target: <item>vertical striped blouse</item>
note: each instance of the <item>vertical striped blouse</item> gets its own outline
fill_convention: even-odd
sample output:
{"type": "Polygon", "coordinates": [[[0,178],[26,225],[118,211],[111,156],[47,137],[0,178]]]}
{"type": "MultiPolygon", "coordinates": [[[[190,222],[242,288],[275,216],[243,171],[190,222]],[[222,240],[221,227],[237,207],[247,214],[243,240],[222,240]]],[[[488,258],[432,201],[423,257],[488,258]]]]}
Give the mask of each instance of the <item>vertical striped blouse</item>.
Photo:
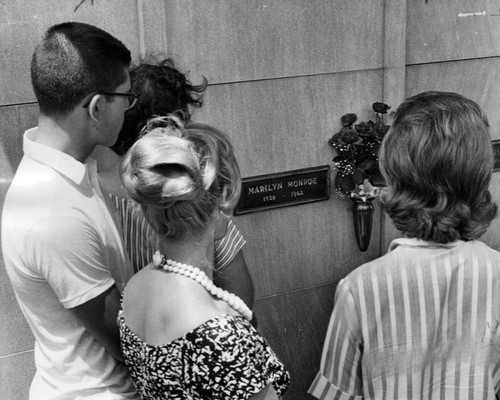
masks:
{"type": "MultiPolygon", "coordinates": [[[[152,256],[157,248],[157,238],[156,234],[146,220],[138,204],[131,200],[110,193],[113,204],[118,211],[122,227],[125,245],[133,265],[134,272],[137,272],[145,266],[152,260],[152,256]]],[[[225,236],[221,239],[215,241],[214,252],[214,268],[219,271],[225,269],[247,242],[231,220],[229,220],[227,230],[225,236]]]]}
{"type": "Polygon", "coordinates": [[[389,253],[354,270],[338,286],[335,297],[335,304],[325,340],[319,372],[308,391],[318,399],[494,399],[500,388],[500,254],[479,241],[459,241],[445,245],[413,239],[397,239],[391,243],[389,253]]]}

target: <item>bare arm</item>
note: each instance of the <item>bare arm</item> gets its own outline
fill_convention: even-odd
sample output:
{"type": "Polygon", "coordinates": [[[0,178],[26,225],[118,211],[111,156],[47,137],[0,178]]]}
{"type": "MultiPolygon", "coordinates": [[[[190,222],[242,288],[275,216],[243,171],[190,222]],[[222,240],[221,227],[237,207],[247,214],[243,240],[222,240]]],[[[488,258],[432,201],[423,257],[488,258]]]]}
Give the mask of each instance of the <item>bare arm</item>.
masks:
{"type": "Polygon", "coordinates": [[[279,398],[272,384],[268,384],[263,390],[256,394],[252,396],[251,396],[249,400],[278,400],[279,398]]]}
{"type": "Polygon", "coordinates": [[[119,329],[116,322],[120,305],[120,293],[114,285],[98,296],[79,306],[69,309],[73,314],[83,325],[105,348],[115,359],[123,362],[123,357],[120,345],[119,329]]]}
{"type": "Polygon", "coordinates": [[[215,269],[213,277],[215,284],[237,295],[252,309],[254,304],[254,285],[241,249],[245,242],[241,234],[232,221],[223,214],[219,214],[215,234],[216,241],[215,252],[215,269]]]}
{"type": "Polygon", "coordinates": [[[251,308],[253,308],[254,302],[254,285],[246,264],[242,251],[239,251],[227,267],[220,271],[214,271],[214,283],[228,291],[237,295],[251,308]]]}

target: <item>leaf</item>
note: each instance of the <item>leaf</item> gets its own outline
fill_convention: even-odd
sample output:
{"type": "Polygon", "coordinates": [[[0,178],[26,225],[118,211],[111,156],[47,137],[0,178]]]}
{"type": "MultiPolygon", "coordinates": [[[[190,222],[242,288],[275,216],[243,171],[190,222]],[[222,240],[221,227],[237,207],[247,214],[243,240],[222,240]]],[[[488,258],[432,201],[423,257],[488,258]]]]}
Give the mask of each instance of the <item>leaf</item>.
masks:
{"type": "Polygon", "coordinates": [[[346,192],[349,192],[355,189],[356,186],[352,177],[351,175],[343,177],[339,175],[337,175],[335,179],[335,185],[336,187],[341,189],[346,192]]]}
{"type": "Polygon", "coordinates": [[[355,170],[353,175],[352,177],[355,184],[356,185],[363,183],[364,177],[364,171],[359,169],[355,170]]]}

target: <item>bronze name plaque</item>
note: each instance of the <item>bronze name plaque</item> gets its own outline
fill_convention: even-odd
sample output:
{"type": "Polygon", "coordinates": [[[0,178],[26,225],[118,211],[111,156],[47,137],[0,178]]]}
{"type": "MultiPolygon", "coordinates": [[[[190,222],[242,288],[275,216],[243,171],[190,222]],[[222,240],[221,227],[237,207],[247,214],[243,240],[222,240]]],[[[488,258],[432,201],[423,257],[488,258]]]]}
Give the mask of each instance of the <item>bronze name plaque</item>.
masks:
{"type": "Polygon", "coordinates": [[[492,141],[494,160],[494,164],[493,171],[499,171],[500,169],[500,140],[496,140],[492,141]]]}
{"type": "Polygon", "coordinates": [[[239,202],[234,213],[236,215],[281,207],[301,204],[328,199],[330,192],[330,166],[326,165],[317,167],[295,170],[279,173],[242,178],[242,190],[239,202]]]}

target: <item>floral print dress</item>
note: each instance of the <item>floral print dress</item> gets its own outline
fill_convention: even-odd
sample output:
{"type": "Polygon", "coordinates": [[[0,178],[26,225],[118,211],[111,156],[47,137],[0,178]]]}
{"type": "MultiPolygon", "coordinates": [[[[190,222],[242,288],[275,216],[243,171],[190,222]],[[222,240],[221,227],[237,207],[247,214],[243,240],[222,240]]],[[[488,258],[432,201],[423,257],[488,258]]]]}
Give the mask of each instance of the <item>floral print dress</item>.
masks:
{"type": "Polygon", "coordinates": [[[147,400],[173,399],[192,400],[208,399],[213,400],[244,400],[257,393],[271,383],[280,397],[289,385],[289,374],[266,341],[244,317],[229,315],[222,315],[212,318],[183,336],[164,345],[154,346],[147,344],[131,331],[125,323],[122,310],[118,317],[122,348],[128,369],[139,393],[147,400]]]}

